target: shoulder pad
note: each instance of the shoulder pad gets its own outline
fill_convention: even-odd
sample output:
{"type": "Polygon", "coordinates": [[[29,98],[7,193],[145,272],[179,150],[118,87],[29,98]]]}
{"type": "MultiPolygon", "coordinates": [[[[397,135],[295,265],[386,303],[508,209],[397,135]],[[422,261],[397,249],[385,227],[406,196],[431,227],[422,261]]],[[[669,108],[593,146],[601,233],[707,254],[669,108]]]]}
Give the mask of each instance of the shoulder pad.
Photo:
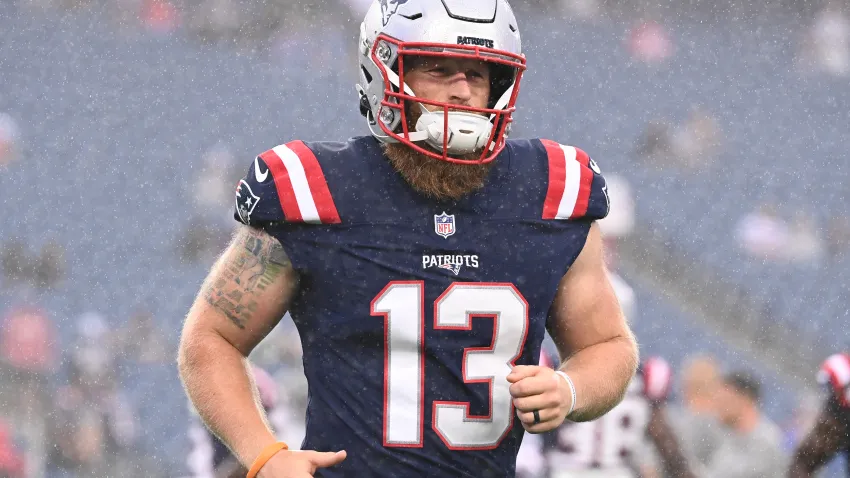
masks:
{"type": "Polygon", "coordinates": [[[845,407],[850,407],[850,355],[843,353],[839,353],[831,356],[825,360],[820,369],[817,376],[818,382],[822,384],[829,384],[833,394],[835,395],[841,405],[845,407]]]}
{"type": "Polygon", "coordinates": [[[252,163],[247,174],[238,184],[236,190],[236,206],[234,215],[235,219],[245,224],[257,226],[274,222],[284,222],[326,224],[337,224],[341,222],[324,174],[315,155],[302,141],[295,141],[277,146],[259,155],[252,163]]]}
{"type": "Polygon", "coordinates": [[[609,211],[609,200],[605,181],[597,164],[587,153],[576,147],[563,145],[553,141],[543,139],[541,141],[548,157],[548,188],[542,215],[543,219],[559,219],[563,220],[584,218],[594,220],[605,218],[609,211]]]}

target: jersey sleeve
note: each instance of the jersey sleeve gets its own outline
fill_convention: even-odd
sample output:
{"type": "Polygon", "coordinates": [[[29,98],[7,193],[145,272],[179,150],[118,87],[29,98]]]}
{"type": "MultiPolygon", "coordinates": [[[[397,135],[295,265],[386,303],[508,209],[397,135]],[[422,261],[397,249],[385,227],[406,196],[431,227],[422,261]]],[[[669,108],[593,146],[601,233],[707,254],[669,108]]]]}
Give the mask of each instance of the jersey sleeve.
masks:
{"type": "Polygon", "coordinates": [[[278,223],[339,224],[340,218],[323,171],[314,153],[302,141],[295,141],[277,146],[259,155],[253,160],[245,177],[238,182],[236,189],[234,218],[244,224],[257,227],[278,223]]]}
{"type": "Polygon", "coordinates": [[[826,359],[819,370],[817,378],[820,383],[829,386],[831,393],[838,405],[846,408],[850,408],[850,355],[843,353],[839,353],[833,355],[826,359]]]}
{"type": "Polygon", "coordinates": [[[597,220],[606,217],[609,211],[609,200],[606,183],[596,162],[584,151],[576,147],[564,145],[543,138],[542,142],[548,158],[548,187],[541,217],[546,220],[597,220]]]}

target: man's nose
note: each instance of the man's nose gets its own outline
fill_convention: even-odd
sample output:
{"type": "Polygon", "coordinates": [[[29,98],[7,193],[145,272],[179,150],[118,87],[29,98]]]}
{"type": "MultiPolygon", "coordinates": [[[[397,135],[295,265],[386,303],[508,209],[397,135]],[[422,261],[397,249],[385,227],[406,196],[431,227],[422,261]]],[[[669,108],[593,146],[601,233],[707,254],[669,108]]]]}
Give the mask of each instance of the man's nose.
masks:
{"type": "Polygon", "coordinates": [[[450,103],[467,106],[470,102],[472,98],[472,91],[469,80],[466,74],[459,72],[452,77],[450,85],[451,85],[451,94],[450,103]]]}

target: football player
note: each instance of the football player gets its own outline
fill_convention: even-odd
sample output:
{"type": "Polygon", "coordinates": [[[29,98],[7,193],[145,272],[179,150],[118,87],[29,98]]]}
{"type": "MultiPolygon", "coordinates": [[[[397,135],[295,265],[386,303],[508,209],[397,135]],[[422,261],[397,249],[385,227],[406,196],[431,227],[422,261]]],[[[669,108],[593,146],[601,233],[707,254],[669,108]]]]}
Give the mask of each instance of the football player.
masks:
{"type": "Polygon", "coordinates": [[[781,431],[759,411],[760,384],[749,372],[735,371],[725,375],[717,392],[717,418],[724,427],[725,433],[713,436],[717,441],[708,445],[712,453],[703,460],[691,453],[686,453],[662,409],[658,408],[653,411],[648,429],[660,460],[668,476],[683,478],[704,477],[766,477],[781,476],[787,466],[787,460],[781,448],[781,431]]]}
{"type": "Polygon", "coordinates": [[[339,143],[290,141],[255,157],[237,188],[235,218],[244,224],[211,272],[186,319],[179,354],[179,369],[186,391],[204,421],[231,449],[254,477],[428,476],[509,477],[515,474],[516,455],[525,430],[537,434],[557,428],[564,420],[585,421],[601,416],[620,401],[637,366],[637,347],[606,274],[598,221],[609,211],[605,182],[596,163],[581,149],[548,140],[507,140],[525,64],[517,22],[506,0],[375,0],[362,24],[359,44],[359,105],[371,134],[339,143]],[[309,397],[304,451],[290,451],[270,433],[253,401],[244,359],[289,310],[302,340],[309,397]],[[566,360],[555,370],[537,365],[542,339],[548,329],[566,360]]]}
{"type": "MultiPolygon", "coordinates": [[[[649,432],[650,419],[656,409],[662,408],[669,394],[671,382],[670,366],[660,357],[650,357],[643,362],[638,373],[629,385],[625,398],[609,412],[593,421],[577,423],[567,422],[552,432],[536,436],[527,436],[523,442],[517,465],[518,474],[525,478],[547,477],[552,478],[583,478],[596,477],[627,478],[661,476],[647,455],[652,450],[649,432]]],[[[544,352],[541,356],[541,366],[552,366],[558,363],[556,354],[544,352]]]]}
{"type": "Polygon", "coordinates": [[[850,448],[850,354],[840,353],[831,356],[823,364],[818,374],[819,382],[828,385],[831,393],[826,401],[814,427],[798,447],[794,455],[788,475],[789,478],[801,478],[815,476],[815,472],[840,453],[846,453],[850,448]]]}

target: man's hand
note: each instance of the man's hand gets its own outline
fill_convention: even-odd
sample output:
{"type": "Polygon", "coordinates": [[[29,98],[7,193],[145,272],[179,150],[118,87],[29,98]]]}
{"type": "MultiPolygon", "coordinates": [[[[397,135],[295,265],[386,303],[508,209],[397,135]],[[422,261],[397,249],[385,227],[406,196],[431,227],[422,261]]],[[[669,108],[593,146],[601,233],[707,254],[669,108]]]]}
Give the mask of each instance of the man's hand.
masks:
{"type": "Polygon", "coordinates": [[[510,391],[518,417],[527,431],[531,433],[542,433],[558,428],[563,422],[571,406],[572,395],[565,380],[549,367],[531,366],[520,365],[513,368],[507,379],[511,384],[510,391]],[[539,417],[539,422],[535,423],[535,410],[539,417]]]}
{"type": "Polygon", "coordinates": [[[331,467],[345,460],[347,455],[345,451],[333,452],[301,451],[288,451],[284,450],[277,453],[263,466],[257,478],[312,478],[317,469],[331,467]]]}

